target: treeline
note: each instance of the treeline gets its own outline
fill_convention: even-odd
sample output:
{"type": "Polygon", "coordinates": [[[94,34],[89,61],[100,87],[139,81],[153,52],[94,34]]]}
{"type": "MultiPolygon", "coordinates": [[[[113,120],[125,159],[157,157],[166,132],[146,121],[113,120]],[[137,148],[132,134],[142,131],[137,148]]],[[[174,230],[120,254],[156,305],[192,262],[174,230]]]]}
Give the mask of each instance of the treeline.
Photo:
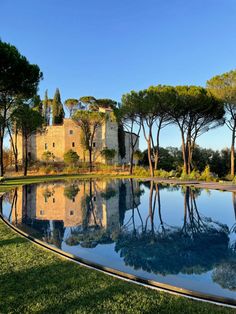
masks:
{"type": "MultiPolygon", "coordinates": [[[[205,88],[197,86],[163,86],[165,85],[152,86],[146,89],[139,91],[133,91],[122,96],[122,104],[120,116],[124,126],[125,124],[132,133],[134,129],[138,130],[138,134],[143,133],[147,146],[147,156],[151,176],[154,176],[154,171],[160,168],[160,164],[161,152],[159,143],[162,129],[169,125],[175,125],[179,129],[183,168],[183,175],[189,176],[193,170],[196,170],[193,157],[196,153],[197,139],[205,133],[217,127],[225,125],[231,130],[232,141],[230,154],[231,156],[230,166],[231,176],[233,179],[235,172],[234,166],[235,152],[236,112],[235,100],[236,98],[236,71],[232,71],[219,76],[214,77],[208,81],[205,88]]],[[[132,152],[131,157],[134,156],[135,151],[131,145],[132,152]]],[[[132,173],[132,167],[133,161],[131,165],[130,173],[132,173]]]]}
{"type": "MultiPolygon", "coordinates": [[[[230,149],[226,148],[219,150],[215,150],[211,149],[203,148],[196,146],[194,150],[192,161],[193,167],[202,173],[209,165],[212,174],[220,178],[229,179],[230,167],[230,149]]],[[[171,147],[165,147],[167,148],[160,147],[159,169],[161,169],[169,172],[173,170],[177,176],[181,176],[183,163],[182,160],[182,152],[181,148],[171,147]]],[[[140,166],[148,166],[148,153],[146,149],[142,154],[139,155],[138,162],[140,166]]]]}
{"type": "MultiPolygon", "coordinates": [[[[236,70],[212,78],[206,84],[206,88],[197,86],[167,86],[163,85],[153,86],[143,90],[130,92],[123,95],[121,105],[110,99],[97,99],[92,96],[84,96],[77,99],[71,98],[62,103],[59,89],[57,89],[53,99],[49,99],[47,91],[43,100],[37,95],[38,85],[43,76],[38,66],[30,63],[14,46],[0,41],[0,176],[4,176],[4,160],[3,143],[5,135],[9,133],[14,158],[15,170],[18,171],[18,156],[17,137],[21,134],[23,142],[23,155],[24,175],[27,175],[28,161],[28,141],[31,135],[39,130],[43,131],[47,125],[57,125],[62,123],[65,115],[64,107],[69,110],[69,115],[81,129],[82,136],[81,141],[89,156],[89,167],[92,172],[93,141],[98,128],[108,119],[114,119],[118,124],[119,157],[122,161],[126,155],[124,141],[124,131],[130,132],[130,149],[131,153],[130,174],[133,173],[134,160],[140,159],[141,154],[137,149],[138,137],[142,134],[146,142],[147,150],[146,158],[150,169],[150,175],[154,176],[155,170],[163,168],[162,163],[169,155],[159,146],[162,129],[169,125],[175,125],[179,129],[181,152],[177,152],[178,158],[172,164],[182,168],[182,175],[190,175],[192,171],[201,170],[206,163],[220,177],[225,176],[229,170],[232,179],[235,173],[235,165],[236,103],[236,70]],[[199,152],[197,145],[197,139],[210,130],[225,125],[231,130],[230,166],[221,158],[224,154],[220,152],[217,158],[217,152],[211,153],[207,150],[204,155],[202,150],[199,159],[195,157],[199,152]],[[98,109],[102,107],[111,109],[109,114],[98,109]],[[218,160],[218,166],[212,163],[212,158],[218,160]]],[[[109,163],[117,152],[106,147],[100,152],[109,163]]]]}

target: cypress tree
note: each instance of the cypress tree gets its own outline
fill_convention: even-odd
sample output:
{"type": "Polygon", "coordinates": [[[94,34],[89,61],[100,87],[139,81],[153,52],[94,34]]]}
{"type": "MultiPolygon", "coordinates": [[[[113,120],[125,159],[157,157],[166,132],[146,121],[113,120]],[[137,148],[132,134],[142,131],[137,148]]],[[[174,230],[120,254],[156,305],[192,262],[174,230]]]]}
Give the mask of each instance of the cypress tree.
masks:
{"type": "Polygon", "coordinates": [[[52,106],[52,124],[54,125],[58,125],[63,123],[63,119],[65,115],[62,102],[61,101],[60,92],[58,88],[57,88],[53,99],[52,106]]]}
{"type": "Polygon", "coordinates": [[[124,159],[126,155],[125,138],[125,132],[122,124],[120,122],[118,125],[118,148],[119,154],[122,160],[123,159],[124,159]]]}
{"type": "Polygon", "coordinates": [[[43,110],[42,114],[44,119],[44,123],[47,125],[49,125],[50,121],[50,114],[49,109],[50,111],[49,105],[48,92],[46,89],[45,94],[45,96],[43,102],[43,110]]]}

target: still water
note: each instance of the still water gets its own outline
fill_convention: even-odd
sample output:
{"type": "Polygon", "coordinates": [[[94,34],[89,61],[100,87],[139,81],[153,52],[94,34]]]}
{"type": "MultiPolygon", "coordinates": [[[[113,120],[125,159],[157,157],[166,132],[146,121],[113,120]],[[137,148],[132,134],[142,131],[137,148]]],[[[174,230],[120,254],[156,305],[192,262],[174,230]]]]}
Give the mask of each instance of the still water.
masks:
{"type": "Polygon", "coordinates": [[[130,179],[128,180],[97,180],[57,182],[24,186],[16,189],[5,195],[2,202],[2,213],[10,222],[31,235],[65,251],[92,262],[144,278],[186,289],[236,300],[236,194],[228,192],[162,185],[147,181],[143,182],[130,179]]]}

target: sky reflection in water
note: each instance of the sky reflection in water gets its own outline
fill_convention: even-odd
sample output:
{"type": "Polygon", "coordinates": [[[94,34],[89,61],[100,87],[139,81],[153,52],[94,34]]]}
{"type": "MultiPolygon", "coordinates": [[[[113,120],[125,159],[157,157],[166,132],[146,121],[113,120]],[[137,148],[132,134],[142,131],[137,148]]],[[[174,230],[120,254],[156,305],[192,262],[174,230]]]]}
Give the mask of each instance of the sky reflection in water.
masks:
{"type": "Polygon", "coordinates": [[[106,266],[149,279],[183,288],[225,297],[236,299],[236,194],[227,192],[200,190],[187,187],[178,187],[159,185],[152,182],[139,182],[135,180],[93,180],[81,181],[75,180],[66,182],[58,182],[26,186],[17,189],[5,195],[2,206],[3,215],[15,225],[33,236],[75,255],[100,264],[106,266]]]}

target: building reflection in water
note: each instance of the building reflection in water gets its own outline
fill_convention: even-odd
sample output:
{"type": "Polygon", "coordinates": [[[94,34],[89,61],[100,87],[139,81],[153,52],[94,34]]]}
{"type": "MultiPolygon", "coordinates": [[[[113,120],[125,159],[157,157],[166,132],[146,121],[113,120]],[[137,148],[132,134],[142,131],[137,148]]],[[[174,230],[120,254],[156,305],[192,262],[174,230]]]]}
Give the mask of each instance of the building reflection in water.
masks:
{"type": "MultiPolygon", "coordinates": [[[[130,266],[136,270],[140,270],[165,276],[169,274],[202,274],[211,271],[213,281],[230,290],[236,290],[236,248],[235,241],[231,242],[231,235],[236,233],[236,226],[235,221],[229,226],[204,215],[199,212],[197,202],[201,194],[201,190],[188,187],[177,187],[165,186],[152,182],[140,182],[131,179],[127,180],[96,181],[92,180],[25,186],[7,195],[11,203],[10,219],[12,223],[19,226],[27,232],[45,241],[61,248],[63,240],[69,247],[78,245],[88,248],[92,248],[100,244],[114,243],[114,249],[123,259],[125,265],[130,266]],[[173,226],[164,220],[164,209],[161,200],[162,190],[175,191],[181,192],[183,201],[183,217],[182,224],[173,226]],[[142,194],[145,194],[145,210],[140,210],[142,194]],[[124,219],[128,210],[130,218],[124,219]]],[[[232,197],[234,210],[236,215],[236,197],[233,192],[232,197]]]]}
{"type": "Polygon", "coordinates": [[[17,189],[10,195],[11,207],[10,219],[13,224],[18,225],[34,234],[55,245],[60,248],[64,237],[65,229],[70,227],[71,235],[67,242],[73,244],[73,234],[79,234],[90,241],[93,233],[99,233],[97,237],[105,233],[117,233],[123,222],[125,211],[139,204],[140,200],[139,195],[140,191],[138,182],[117,180],[107,181],[99,181],[89,180],[87,181],[77,181],[61,183],[27,185],[17,189]]]}

